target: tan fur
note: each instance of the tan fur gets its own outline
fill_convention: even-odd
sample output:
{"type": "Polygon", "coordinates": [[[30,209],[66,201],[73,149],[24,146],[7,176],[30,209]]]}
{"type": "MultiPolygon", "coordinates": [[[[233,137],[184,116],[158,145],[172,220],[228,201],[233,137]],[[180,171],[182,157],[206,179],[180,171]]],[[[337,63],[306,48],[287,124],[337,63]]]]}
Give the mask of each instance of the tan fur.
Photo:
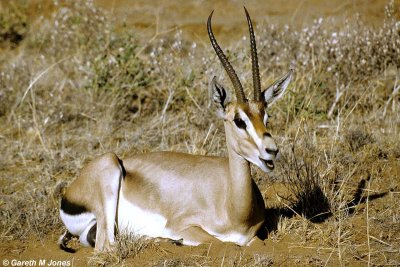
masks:
{"type": "Polygon", "coordinates": [[[81,174],[69,187],[66,191],[65,196],[69,201],[83,206],[95,214],[97,221],[96,249],[100,250],[108,248],[114,241],[114,224],[122,214],[116,214],[118,198],[121,192],[128,201],[141,209],[161,216],[167,220],[166,227],[173,235],[191,242],[214,242],[218,240],[217,236],[224,236],[235,233],[243,237],[243,244],[250,242],[263,224],[265,217],[264,201],[258,188],[251,177],[249,161],[245,159],[269,147],[264,143],[270,143],[277,148],[272,138],[263,134],[267,131],[263,118],[265,113],[263,103],[250,102],[241,104],[231,103],[226,107],[224,119],[228,152],[228,158],[202,156],[171,152],[158,152],[141,154],[122,160],[126,175],[122,179],[122,168],[116,155],[112,153],[108,153],[93,160],[82,170],[81,174]],[[258,138],[263,141],[259,144],[243,130],[238,130],[233,121],[236,114],[241,111],[245,113],[254,128],[258,138]],[[107,203],[111,205],[111,211],[106,207],[107,203]]]}
{"type": "MultiPolygon", "coordinates": [[[[168,219],[167,227],[176,234],[191,239],[196,242],[217,240],[213,237],[205,238],[207,232],[199,229],[207,228],[216,233],[224,234],[235,231],[247,236],[249,241],[253,238],[264,220],[264,202],[257,187],[251,178],[250,173],[249,163],[239,156],[233,156],[231,161],[226,158],[201,156],[170,152],[159,152],[137,155],[123,161],[127,176],[121,180],[120,189],[131,202],[144,209],[161,215],[168,219]]],[[[111,153],[107,153],[92,161],[82,170],[81,174],[67,189],[65,196],[70,201],[84,206],[95,214],[98,221],[98,228],[107,229],[111,225],[100,225],[105,215],[104,203],[110,196],[105,190],[108,185],[117,182],[108,180],[106,173],[119,169],[118,157],[111,153]]],[[[96,248],[101,249],[109,247],[113,240],[109,240],[100,233],[97,234],[104,239],[103,244],[96,240],[96,248]]],[[[122,213],[115,216],[123,216],[122,213]]],[[[232,151],[228,153],[236,153],[232,151]]]]}
{"type": "Polygon", "coordinates": [[[100,188],[107,184],[108,176],[103,174],[111,168],[119,167],[118,158],[114,153],[107,153],[99,157],[98,157],[90,162],[82,169],[80,174],[78,178],[73,181],[65,191],[64,196],[72,202],[76,204],[84,206],[90,210],[95,212],[98,207],[97,203],[101,201],[102,197],[101,193],[100,188]]]}
{"type": "MultiPolygon", "coordinates": [[[[128,228],[142,218],[143,224],[137,224],[140,229],[145,229],[144,233],[154,237],[183,239],[183,243],[192,244],[211,242],[231,241],[241,245],[246,245],[254,238],[265,220],[265,210],[264,201],[257,186],[251,177],[250,161],[266,172],[271,172],[278,149],[272,137],[268,134],[264,119],[267,103],[273,103],[286,89],[292,74],[291,70],[260,95],[261,101],[253,101],[242,98],[240,103],[235,102],[227,103],[227,92],[214,78],[211,83],[213,101],[218,105],[220,116],[224,121],[228,158],[203,156],[172,152],[156,152],[137,155],[123,160],[123,165],[115,154],[107,153],[95,159],[84,168],[79,176],[66,190],[64,198],[73,204],[68,207],[73,211],[75,205],[82,206],[95,215],[97,226],[95,248],[99,250],[108,249],[114,241],[114,228],[120,224],[128,228]],[[127,219],[120,222],[120,218],[127,219]],[[122,177],[125,169],[126,175],[122,177]]],[[[71,227],[76,226],[75,232],[87,233],[89,223],[82,222],[93,218],[73,214],[61,211],[65,224],[70,223],[71,227]]],[[[213,46],[220,58],[225,58],[214,39],[213,46]]],[[[213,38],[210,26],[211,14],[208,21],[209,36],[213,38]]],[[[236,77],[232,69],[228,68],[229,77],[236,77]]],[[[238,79],[234,79],[236,86],[240,85],[238,79]]],[[[223,60],[225,68],[229,65],[223,60]]]]}

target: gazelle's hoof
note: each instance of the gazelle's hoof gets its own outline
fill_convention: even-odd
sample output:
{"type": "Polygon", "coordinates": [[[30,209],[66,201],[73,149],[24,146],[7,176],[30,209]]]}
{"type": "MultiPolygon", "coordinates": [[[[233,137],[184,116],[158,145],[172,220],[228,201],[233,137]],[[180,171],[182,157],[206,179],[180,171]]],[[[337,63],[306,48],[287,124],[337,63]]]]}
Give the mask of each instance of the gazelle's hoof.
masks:
{"type": "Polygon", "coordinates": [[[69,253],[74,253],[78,250],[80,245],[79,239],[80,238],[72,234],[67,230],[64,234],[60,236],[59,243],[60,248],[65,251],[69,253]]]}

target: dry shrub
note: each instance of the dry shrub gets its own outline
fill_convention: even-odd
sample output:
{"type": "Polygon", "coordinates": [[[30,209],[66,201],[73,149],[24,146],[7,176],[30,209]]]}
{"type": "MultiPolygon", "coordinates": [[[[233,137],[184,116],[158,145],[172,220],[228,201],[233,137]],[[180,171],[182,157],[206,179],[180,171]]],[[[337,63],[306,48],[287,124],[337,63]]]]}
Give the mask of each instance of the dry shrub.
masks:
{"type": "Polygon", "coordinates": [[[8,3],[0,3],[0,48],[5,49],[8,47],[14,48],[18,46],[25,37],[29,29],[27,17],[28,17],[27,6],[23,1],[11,1],[8,3]],[[4,5],[4,7],[1,6],[4,5]]]}
{"type": "Polygon", "coordinates": [[[254,254],[254,265],[252,265],[256,267],[261,266],[273,266],[274,262],[273,258],[270,255],[266,254],[254,254]]]}
{"type": "Polygon", "coordinates": [[[365,81],[369,78],[380,74],[390,65],[400,66],[400,23],[397,18],[399,10],[394,1],[390,1],[385,10],[385,21],[381,28],[373,29],[357,16],[350,18],[344,22],[342,28],[332,28],[332,25],[338,25],[335,21],[325,20],[321,18],[315,20],[313,24],[297,30],[291,26],[280,27],[276,25],[271,25],[259,27],[260,37],[260,48],[262,59],[263,69],[269,69],[272,73],[277,67],[286,69],[287,62],[297,61],[297,70],[303,71],[312,70],[325,78],[324,82],[329,82],[329,78],[344,84],[355,82],[365,81]]]}
{"type": "Polygon", "coordinates": [[[260,63],[261,69],[276,76],[286,70],[291,63],[296,66],[297,83],[293,94],[289,94],[282,102],[283,111],[279,118],[283,120],[287,117],[291,122],[296,121],[299,116],[312,120],[323,121],[342,114],[345,109],[362,114],[377,110],[382,108],[383,100],[390,95],[395,77],[399,76],[400,56],[400,23],[398,19],[398,6],[392,1],[386,6],[385,21],[382,26],[374,29],[358,17],[349,18],[343,25],[331,20],[320,18],[315,20],[313,24],[300,29],[287,25],[283,27],[276,25],[258,26],[259,37],[260,63]],[[381,86],[382,80],[389,84],[381,86]],[[334,27],[331,25],[342,25],[334,27]]]}
{"type": "Polygon", "coordinates": [[[124,110],[126,96],[133,93],[122,85],[129,84],[137,90],[141,89],[149,78],[142,63],[135,55],[136,47],[129,32],[125,31],[116,37],[110,34],[104,14],[89,3],[67,2],[47,21],[42,17],[43,22],[39,28],[28,35],[21,47],[22,55],[11,60],[3,61],[8,54],[3,55],[0,71],[0,88],[2,136],[5,141],[0,143],[0,149],[8,156],[2,157],[0,169],[3,170],[1,179],[9,179],[6,187],[2,187],[1,234],[3,238],[20,238],[36,232],[39,236],[60,226],[58,215],[59,198],[53,198],[52,192],[66,176],[68,181],[76,175],[83,159],[78,155],[85,151],[91,154],[110,149],[102,147],[117,125],[113,122],[115,118],[126,118],[124,110]],[[117,82],[113,83],[108,75],[113,75],[117,82]],[[86,127],[97,130],[88,132],[86,127]],[[103,119],[99,124],[97,118],[103,119]]]}
{"type": "Polygon", "coordinates": [[[137,236],[131,233],[122,233],[119,235],[117,235],[115,244],[110,251],[96,252],[89,259],[88,264],[91,266],[119,266],[124,264],[125,259],[135,257],[146,249],[154,246],[154,244],[142,237],[137,236]]]}
{"type": "Polygon", "coordinates": [[[291,194],[290,199],[290,206],[293,211],[303,216],[312,222],[323,222],[332,215],[332,201],[334,201],[331,190],[332,186],[331,181],[326,181],[325,177],[321,177],[320,170],[323,164],[318,156],[316,149],[311,145],[306,143],[299,148],[294,145],[292,146],[290,151],[283,153],[280,163],[282,170],[283,179],[286,184],[288,189],[291,194]]]}
{"type": "Polygon", "coordinates": [[[364,146],[368,144],[374,143],[375,141],[371,134],[367,132],[366,133],[366,129],[362,129],[358,128],[359,129],[350,129],[344,136],[346,141],[349,145],[352,152],[356,152],[357,151],[364,146]]]}
{"type": "Polygon", "coordinates": [[[153,267],[179,267],[206,266],[210,266],[210,257],[202,256],[188,255],[187,257],[179,258],[173,258],[161,260],[152,264],[153,267]]]}

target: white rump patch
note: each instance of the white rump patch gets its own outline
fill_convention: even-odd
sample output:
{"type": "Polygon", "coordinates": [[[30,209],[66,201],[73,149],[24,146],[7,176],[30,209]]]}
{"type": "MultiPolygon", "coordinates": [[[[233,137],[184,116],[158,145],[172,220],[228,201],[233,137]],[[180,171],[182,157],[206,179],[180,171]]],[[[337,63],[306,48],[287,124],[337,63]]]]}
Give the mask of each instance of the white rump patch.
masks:
{"type": "Polygon", "coordinates": [[[94,224],[96,220],[94,214],[92,213],[87,212],[76,215],[72,215],[65,213],[61,208],[60,210],[60,216],[66,227],[70,233],[77,236],[81,236],[83,232],[88,232],[93,224],[94,224]]]}
{"type": "Polygon", "coordinates": [[[85,246],[89,247],[91,246],[89,242],[88,241],[87,237],[90,230],[96,223],[95,219],[94,221],[91,222],[82,233],[79,238],[81,244],[85,246]]]}

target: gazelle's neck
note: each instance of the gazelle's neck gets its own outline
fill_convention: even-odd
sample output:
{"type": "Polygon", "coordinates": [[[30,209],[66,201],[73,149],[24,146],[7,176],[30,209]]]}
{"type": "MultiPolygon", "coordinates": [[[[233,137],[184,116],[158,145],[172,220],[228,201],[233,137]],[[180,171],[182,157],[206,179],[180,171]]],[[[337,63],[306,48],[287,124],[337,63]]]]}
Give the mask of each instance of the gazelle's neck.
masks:
{"type": "Polygon", "coordinates": [[[252,209],[253,192],[250,165],[250,163],[235,151],[234,146],[234,141],[229,133],[229,130],[225,126],[227,148],[229,160],[229,180],[230,184],[229,186],[227,198],[230,200],[228,204],[230,208],[234,210],[236,215],[238,219],[246,219],[252,209]]]}

